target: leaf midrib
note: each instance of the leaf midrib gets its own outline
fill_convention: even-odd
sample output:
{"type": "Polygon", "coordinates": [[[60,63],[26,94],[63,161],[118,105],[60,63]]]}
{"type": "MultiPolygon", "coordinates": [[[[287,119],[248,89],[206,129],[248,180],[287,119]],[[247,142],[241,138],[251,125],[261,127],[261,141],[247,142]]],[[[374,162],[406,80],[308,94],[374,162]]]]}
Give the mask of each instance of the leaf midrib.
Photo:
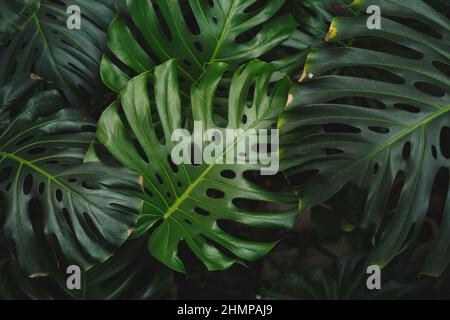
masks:
{"type": "Polygon", "coordinates": [[[229,25],[234,14],[234,13],[236,6],[236,0],[233,0],[229,12],[228,12],[226,20],[220,36],[217,42],[217,44],[211,57],[209,63],[213,63],[214,62],[219,51],[222,46],[225,39],[225,35],[227,34],[228,30],[228,25],[229,25]]]}
{"type": "Polygon", "coordinates": [[[49,44],[45,35],[43,31],[38,17],[37,14],[37,10],[33,15],[32,20],[33,20],[36,27],[36,30],[42,39],[42,43],[44,48],[48,55],[50,62],[52,65],[54,70],[61,82],[65,84],[65,80],[63,76],[62,76],[57,63],[56,62],[55,58],[52,51],[51,50],[49,44]]]}
{"type": "Polygon", "coordinates": [[[0,150],[0,156],[13,160],[17,162],[21,165],[25,165],[35,171],[46,177],[49,181],[53,181],[56,184],[63,188],[68,192],[73,194],[77,196],[94,207],[102,211],[98,206],[90,201],[81,194],[76,191],[63,183],[55,176],[52,175],[46,171],[37,166],[31,162],[15,155],[0,150]]]}
{"type": "Polygon", "coordinates": [[[376,155],[397,142],[401,139],[419,128],[424,126],[430,122],[443,115],[450,111],[450,105],[441,109],[436,113],[429,116],[409,128],[409,129],[402,132],[398,135],[392,139],[381,145],[373,151],[368,154],[364,157],[358,160],[342,170],[338,171],[332,176],[327,180],[330,180],[351,170],[357,166],[361,163],[366,161],[372,158],[376,155]]]}
{"type": "Polygon", "coordinates": [[[245,131],[239,139],[237,139],[225,149],[222,153],[218,155],[208,167],[203,171],[201,175],[196,178],[194,182],[190,184],[188,188],[185,190],[181,196],[177,198],[175,202],[171,205],[163,216],[164,220],[166,220],[171,217],[173,213],[177,211],[180,205],[187,199],[198,184],[203,181],[205,176],[214,169],[217,164],[216,160],[222,157],[232,148],[236,145],[245,137],[246,137],[249,131],[257,126],[260,122],[265,119],[260,119],[246,129],[245,131]]]}

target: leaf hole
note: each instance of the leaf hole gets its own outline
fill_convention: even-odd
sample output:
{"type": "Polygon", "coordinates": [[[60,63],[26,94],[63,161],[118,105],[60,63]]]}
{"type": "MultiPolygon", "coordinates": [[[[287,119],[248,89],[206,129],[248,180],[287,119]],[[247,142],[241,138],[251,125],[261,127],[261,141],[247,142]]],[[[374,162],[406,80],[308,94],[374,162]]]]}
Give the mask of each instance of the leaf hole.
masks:
{"type": "Polygon", "coordinates": [[[23,192],[26,196],[27,195],[31,192],[33,185],[33,176],[30,174],[28,174],[25,178],[23,184],[23,192]]]}
{"type": "Polygon", "coordinates": [[[38,187],[38,192],[41,194],[43,194],[45,190],[45,183],[41,182],[38,187]]]}
{"type": "Polygon", "coordinates": [[[325,124],[323,125],[324,129],[327,133],[349,133],[356,134],[361,133],[361,130],[360,129],[350,125],[338,123],[328,123],[330,124],[325,124]]]}
{"type": "Polygon", "coordinates": [[[376,126],[370,126],[367,128],[371,131],[381,134],[387,134],[391,131],[386,127],[376,126]]]}
{"type": "Polygon", "coordinates": [[[434,144],[431,148],[432,156],[436,161],[437,158],[437,149],[435,145],[434,144]]]}
{"type": "Polygon", "coordinates": [[[225,193],[217,189],[209,188],[208,190],[207,188],[206,194],[208,197],[216,199],[220,199],[225,197],[225,193]]]}
{"type": "Polygon", "coordinates": [[[155,15],[162,30],[166,37],[169,41],[172,41],[173,37],[170,29],[164,18],[163,19],[164,16],[161,11],[158,4],[156,2],[152,1],[152,5],[153,5],[155,11],[155,15]]]}
{"type": "Polygon", "coordinates": [[[411,152],[411,148],[412,146],[410,141],[409,141],[405,143],[403,147],[402,154],[404,160],[407,161],[410,159],[411,152]]]}
{"type": "Polygon", "coordinates": [[[373,174],[376,175],[377,175],[377,174],[379,171],[379,167],[380,167],[379,163],[375,163],[373,167],[373,174]]]}
{"type": "Polygon", "coordinates": [[[12,167],[8,166],[3,168],[0,170],[0,183],[2,183],[6,181],[10,176],[12,172],[12,167]]]}
{"type": "Polygon", "coordinates": [[[187,4],[184,0],[179,0],[179,4],[182,11],[182,14],[186,24],[190,32],[194,35],[199,35],[200,33],[200,28],[196,19],[196,17],[193,12],[189,1],[187,4]]]}
{"type": "Polygon", "coordinates": [[[194,44],[194,45],[198,52],[203,52],[204,50],[203,46],[202,45],[199,41],[196,41],[194,44]]]}
{"type": "Polygon", "coordinates": [[[399,171],[396,176],[393,183],[389,196],[388,201],[387,199],[386,211],[390,212],[394,211],[397,207],[400,199],[401,194],[406,178],[405,172],[403,171],[399,171]]]}
{"type": "Polygon", "coordinates": [[[161,176],[157,173],[155,173],[155,176],[159,184],[162,184],[160,185],[164,184],[164,182],[161,176]]]}
{"type": "Polygon", "coordinates": [[[411,113],[420,113],[421,109],[417,107],[407,104],[399,103],[397,103],[393,105],[394,108],[405,111],[411,113]]]}
{"type": "Polygon", "coordinates": [[[445,127],[442,128],[440,132],[440,150],[442,154],[446,159],[450,159],[450,127],[445,126],[445,127]]]}
{"type": "Polygon", "coordinates": [[[194,213],[195,212],[200,215],[205,216],[209,216],[210,214],[210,212],[204,209],[199,207],[195,207],[194,209],[194,213]]]}
{"type": "Polygon", "coordinates": [[[37,147],[27,150],[27,154],[31,155],[35,155],[44,153],[47,149],[44,147],[37,147]]]}
{"type": "Polygon", "coordinates": [[[57,189],[55,193],[56,198],[58,202],[61,202],[63,198],[63,194],[61,190],[59,189],[57,189]]]}
{"type": "Polygon", "coordinates": [[[430,83],[424,82],[415,82],[414,86],[419,90],[422,92],[435,97],[442,97],[445,95],[445,91],[439,87],[430,83]]]}
{"type": "Polygon", "coordinates": [[[233,179],[237,176],[236,175],[233,171],[229,170],[225,170],[221,171],[220,175],[225,178],[228,179],[233,179]]]}

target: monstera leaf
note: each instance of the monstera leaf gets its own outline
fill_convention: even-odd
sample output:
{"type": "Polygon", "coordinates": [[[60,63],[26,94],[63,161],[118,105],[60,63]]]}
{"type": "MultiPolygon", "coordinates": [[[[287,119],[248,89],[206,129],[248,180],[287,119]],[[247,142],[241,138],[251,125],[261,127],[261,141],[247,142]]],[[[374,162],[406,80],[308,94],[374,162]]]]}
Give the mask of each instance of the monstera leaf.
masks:
{"type": "Polygon", "coordinates": [[[13,73],[32,72],[54,83],[55,87],[62,89],[65,95],[74,105],[85,106],[85,101],[97,99],[102,91],[102,84],[98,74],[101,52],[101,45],[106,36],[106,30],[116,13],[115,4],[121,0],[102,0],[98,1],[66,0],[53,1],[49,0],[29,0],[25,1],[11,0],[0,1],[0,34],[14,33],[9,36],[1,36],[0,41],[2,45],[0,52],[0,84],[5,83],[13,73]],[[66,23],[72,11],[68,10],[70,6],[79,6],[81,13],[80,29],[69,30],[66,23]]]}
{"type": "Polygon", "coordinates": [[[283,11],[290,12],[299,25],[291,34],[288,39],[269,53],[270,57],[270,62],[283,76],[287,74],[299,79],[306,59],[311,47],[320,48],[323,46],[323,37],[327,32],[329,24],[336,13],[347,13],[347,8],[345,0],[287,0],[283,11]]]}
{"type": "Polygon", "coordinates": [[[15,77],[12,82],[15,86],[7,85],[0,92],[0,114],[6,115],[5,125],[0,132],[0,214],[1,230],[0,239],[7,242],[19,265],[28,274],[34,277],[46,274],[54,260],[71,262],[86,268],[98,260],[104,260],[111,255],[113,249],[123,243],[135,221],[141,202],[131,195],[139,179],[129,170],[109,167],[101,164],[82,164],[85,151],[94,138],[95,124],[84,112],[76,109],[63,109],[63,100],[56,91],[42,91],[28,99],[27,95],[30,91],[23,88],[37,87],[33,82],[39,82],[28,77],[28,81],[22,78],[22,84],[15,77]]]}
{"type": "MultiPolygon", "coordinates": [[[[141,239],[128,242],[118,250],[116,254],[103,263],[95,265],[92,269],[81,274],[81,289],[67,289],[67,279],[70,275],[63,270],[52,271],[51,275],[43,279],[31,279],[24,275],[13,260],[8,262],[8,266],[3,270],[0,279],[0,297],[10,299],[24,298],[35,299],[101,299],[105,300],[118,299],[137,299],[141,300],[158,299],[167,296],[172,285],[172,271],[156,261],[150,256],[146,247],[145,240],[141,239]],[[47,290],[50,286],[54,290],[47,290]]],[[[0,267],[3,260],[0,257],[0,267]]]]}
{"type": "Polygon", "coordinates": [[[30,13],[34,12],[38,5],[38,0],[26,0],[22,1],[14,0],[9,1],[2,1],[1,5],[0,18],[0,43],[4,42],[3,41],[4,37],[19,30],[31,15],[30,13]]]}
{"type": "Polygon", "coordinates": [[[125,85],[129,77],[150,70],[156,65],[173,58],[180,59],[180,78],[187,82],[187,87],[205,73],[206,64],[217,62],[224,62],[234,67],[253,58],[260,57],[287,39],[297,25],[290,15],[275,17],[285,0],[275,0],[264,2],[253,0],[219,0],[215,1],[197,0],[170,1],[162,0],[143,1],[139,0],[127,0],[128,11],[133,23],[127,24],[123,18],[118,18],[113,21],[108,31],[107,46],[112,54],[111,60],[107,55],[103,57],[101,71],[103,80],[107,86],[117,91],[125,85]]]}
{"type": "MultiPolygon", "coordinates": [[[[450,20],[439,12],[450,9],[446,2],[434,2],[434,8],[420,0],[402,2],[387,0],[357,1],[352,5],[363,12],[368,5],[378,5],[382,10],[381,30],[367,28],[367,17],[347,18],[335,18],[326,39],[334,43],[352,38],[358,47],[337,47],[312,52],[309,56],[304,73],[309,80],[293,88],[290,103],[280,118],[279,126],[284,137],[284,145],[281,150],[291,181],[297,184],[302,209],[329,199],[347,184],[362,188],[364,194],[364,213],[352,221],[356,230],[364,231],[371,239],[374,249],[371,255],[371,262],[384,266],[412,243],[426,217],[435,220],[440,227],[425,267],[425,273],[437,277],[450,263],[450,208],[448,186],[450,148],[450,83],[449,79],[450,61],[450,20]],[[436,190],[442,193],[443,207],[435,206],[431,194],[436,190]],[[322,127],[322,132],[311,129],[317,125],[322,127]]],[[[352,204],[360,201],[349,201],[349,212],[352,204]]]]}
{"type": "Polygon", "coordinates": [[[327,32],[327,23],[331,21],[335,15],[335,13],[342,13],[345,9],[346,5],[348,1],[344,0],[287,0],[287,6],[294,18],[299,24],[301,29],[302,29],[310,35],[319,35],[327,32]]]}
{"type": "MultiPolygon", "coordinates": [[[[121,93],[121,105],[115,103],[105,110],[99,121],[97,136],[121,164],[133,169],[142,176],[143,196],[144,205],[137,228],[134,233],[136,237],[148,232],[148,247],[153,256],[173,269],[182,272],[186,272],[186,266],[179,253],[179,246],[183,243],[211,270],[218,270],[227,268],[237,261],[257,259],[270,250],[275,242],[254,242],[240,238],[228,232],[224,222],[233,222],[237,225],[259,228],[290,228],[298,210],[288,205],[296,202],[293,194],[277,194],[257,185],[247,174],[262,169],[262,164],[220,164],[222,157],[234,159],[234,142],[227,143],[223,151],[214,155],[210,164],[202,163],[197,165],[182,163],[176,166],[171,156],[172,150],[177,144],[170,139],[176,129],[184,128],[185,120],[181,114],[180,93],[178,89],[177,64],[173,59],[165,63],[132,79],[121,93]],[[277,208],[267,212],[258,209],[265,203],[277,208]],[[154,87],[149,85],[149,79],[154,79],[154,87]],[[245,202],[248,208],[242,207],[245,202]]],[[[225,129],[242,129],[234,141],[246,139],[252,130],[273,128],[279,113],[285,105],[290,81],[285,78],[269,89],[270,78],[273,72],[268,64],[256,60],[238,69],[233,77],[228,100],[228,116],[226,128],[216,125],[213,116],[213,100],[219,81],[228,67],[222,63],[214,63],[207,68],[205,76],[196,84],[191,87],[192,120],[202,123],[205,129],[215,129],[225,134],[225,129]],[[247,105],[247,97],[253,93],[252,105],[247,105]]],[[[194,127],[191,122],[187,127],[194,127]]]]}

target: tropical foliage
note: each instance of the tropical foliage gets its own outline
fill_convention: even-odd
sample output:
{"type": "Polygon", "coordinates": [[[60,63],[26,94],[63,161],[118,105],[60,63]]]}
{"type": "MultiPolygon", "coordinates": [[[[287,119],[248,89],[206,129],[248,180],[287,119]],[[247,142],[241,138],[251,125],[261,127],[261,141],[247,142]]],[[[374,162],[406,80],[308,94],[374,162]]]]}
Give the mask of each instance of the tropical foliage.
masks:
{"type": "Polygon", "coordinates": [[[355,0],[93,0],[4,0],[0,2],[0,227],[0,297],[10,299],[148,299],[204,297],[211,298],[318,299],[438,298],[450,297],[450,214],[449,210],[450,106],[450,6],[446,0],[355,0]],[[223,134],[232,128],[240,133],[206,164],[175,164],[171,156],[176,144],[171,137],[178,129],[194,134],[198,123],[223,134]],[[261,174],[262,164],[238,163],[233,147],[254,129],[270,130],[278,128],[280,139],[280,173],[269,176],[261,174]],[[366,287],[367,267],[375,264],[383,269],[383,290],[370,292],[366,287]],[[81,267],[82,289],[70,290],[67,286],[67,266],[81,267]],[[368,6],[381,8],[380,29],[369,27],[368,6]],[[68,17],[76,13],[79,7],[80,28],[68,28],[68,17]],[[234,160],[222,165],[220,157],[234,160]]]}

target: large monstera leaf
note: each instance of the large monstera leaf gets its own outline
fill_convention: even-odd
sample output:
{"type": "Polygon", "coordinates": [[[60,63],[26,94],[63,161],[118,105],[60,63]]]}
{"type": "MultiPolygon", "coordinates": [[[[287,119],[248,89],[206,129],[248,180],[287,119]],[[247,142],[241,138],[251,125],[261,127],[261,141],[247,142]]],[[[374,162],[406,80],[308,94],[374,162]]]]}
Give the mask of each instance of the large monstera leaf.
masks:
{"type": "Polygon", "coordinates": [[[56,263],[69,262],[87,268],[95,261],[103,261],[112,254],[112,250],[124,242],[136,220],[141,201],[132,196],[133,189],[137,189],[138,177],[129,170],[109,167],[101,164],[83,164],[83,157],[87,148],[94,139],[95,123],[83,112],[77,109],[64,109],[62,97],[55,91],[43,91],[28,97],[34,91],[22,89],[37,87],[34,83],[40,81],[29,78],[17,82],[17,75],[13,80],[14,86],[7,85],[0,92],[0,109],[7,119],[0,133],[0,218],[1,226],[0,241],[6,241],[19,265],[28,275],[37,276],[47,273],[50,267],[56,263]]]}
{"type": "Polygon", "coordinates": [[[123,18],[118,18],[113,21],[108,31],[107,46],[112,54],[111,60],[106,54],[103,58],[101,70],[103,81],[112,89],[119,91],[130,77],[152,69],[156,65],[173,58],[180,59],[180,77],[186,82],[188,87],[204,74],[207,63],[224,62],[233,67],[263,55],[287,39],[297,25],[290,15],[276,16],[285,0],[274,0],[263,2],[252,0],[219,0],[215,1],[199,0],[150,0],[146,1],[136,0],[127,0],[128,11],[133,23],[127,24],[123,18]]]}
{"type": "Polygon", "coordinates": [[[86,106],[86,101],[90,100],[93,106],[93,101],[101,96],[102,88],[102,83],[99,76],[99,66],[101,55],[101,45],[105,38],[108,26],[116,14],[116,1],[119,5],[121,0],[102,0],[98,1],[70,0],[53,1],[49,0],[29,0],[25,1],[11,0],[0,1],[0,15],[6,15],[1,19],[0,32],[10,36],[1,36],[0,41],[1,46],[0,51],[0,84],[4,83],[15,73],[32,72],[54,83],[55,87],[62,89],[65,95],[73,105],[86,106]],[[69,30],[66,23],[72,11],[67,12],[68,8],[73,5],[79,6],[81,13],[81,29],[69,30]]]}
{"type": "MultiPolygon", "coordinates": [[[[173,282],[172,271],[151,257],[146,247],[145,238],[126,242],[113,256],[103,263],[97,264],[89,270],[81,274],[81,288],[72,290],[67,289],[67,274],[65,268],[52,271],[50,275],[44,279],[31,279],[24,275],[13,259],[8,260],[0,276],[0,298],[7,299],[66,299],[100,299],[104,300],[131,299],[147,300],[167,297],[173,282]],[[54,290],[47,290],[50,286],[54,290]]],[[[6,260],[0,258],[0,269],[2,264],[6,260]]]]}
{"type": "MultiPolygon", "coordinates": [[[[436,276],[443,272],[450,262],[450,205],[448,187],[450,148],[450,84],[449,77],[450,55],[450,22],[441,12],[449,9],[448,3],[436,1],[433,7],[421,0],[404,2],[385,0],[372,1],[357,1],[352,6],[364,12],[368,5],[379,5],[383,15],[380,31],[367,29],[367,17],[347,18],[335,18],[326,39],[331,42],[353,39],[359,47],[337,47],[313,52],[309,55],[304,74],[311,79],[293,88],[291,101],[278,122],[285,139],[281,152],[286,162],[290,179],[297,184],[302,209],[325,201],[348,184],[361,188],[365,194],[363,214],[351,220],[354,230],[364,231],[374,246],[371,256],[371,262],[384,266],[412,243],[426,218],[435,220],[440,227],[425,266],[425,274],[436,276]],[[432,192],[440,189],[444,202],[441,209],[433,205],[432,192]],[[321,132],[313,129],[315,125],[324,128],[321,132]],[[336,75],[336,69],[343,70],[343,75],[336,75]],[[424,32],[416,31],[418,25],[424,32]]],[[[348,212],[353,211],[349,202],[348,212]]]]}
{"type": "MultiPolygon", "coordinates": [[[[99,121],[97,137],[123,165],[133,169],[142,176],[143,198],[144,204],[135,234],[136,238],[148,232],[148,247],[153,256],[173,269],[182,272],[186,272],[186,266],[179,252],[179,246],[183,243],[211,270],[226,269],[236,262],[245,260],[252,261],[264,255],[274,246],[274,242],[253,242],[229,233],[222,223],[231,221],[238,225],[257,228],[290,228],[297,213],[295,195],[274,193],[258,185],[246,175],[262,168],[260,164],[220,164],[218,159],[222,156],[218,153],[211,163],[198,165],[184,164],[176,165],[172,162],[171,153],[177,142],[171,142],[171,136],[175,129],[184,128],[186,120],[181,113],[182,106],[178,84],[176,60],[169,61],[132,79],[121,92],[121,107],[117,102],[105,110],[99,121]],[[271,204],[272,211],[262,213],[261,204],[271,204]],[[149,90],[149,79],[154,79],[154,88],[149,90]],[[242,203],[247,202],[246,209],[242,203]]],[[[290,81],[286,78],[280,81],[269,91],[270,78],[273,72],[268,64],[256,60],[237,70],[232,81],[228,101],[228,118],[226,127],[217,126],[212,113],[214,97],[219,81],[228,67],[222,63],[211,64],[207,69],[205,75],[191,90],[192,120],[202,122],[205,130],[214,128],[225,134],[226,129],[242,129],[236,141],[247,138],[252,129],[272,129],[279,113],[285,105],[290,81]],[[252,104],[247,106],[246,99],[250,95],[252,83],[254,87],[252,104]]],[[[234,158],[229,144],[223,152],[223,156],[234,158]]],[[[193,127],[191,122],[186,127],[193,127]]]]}

